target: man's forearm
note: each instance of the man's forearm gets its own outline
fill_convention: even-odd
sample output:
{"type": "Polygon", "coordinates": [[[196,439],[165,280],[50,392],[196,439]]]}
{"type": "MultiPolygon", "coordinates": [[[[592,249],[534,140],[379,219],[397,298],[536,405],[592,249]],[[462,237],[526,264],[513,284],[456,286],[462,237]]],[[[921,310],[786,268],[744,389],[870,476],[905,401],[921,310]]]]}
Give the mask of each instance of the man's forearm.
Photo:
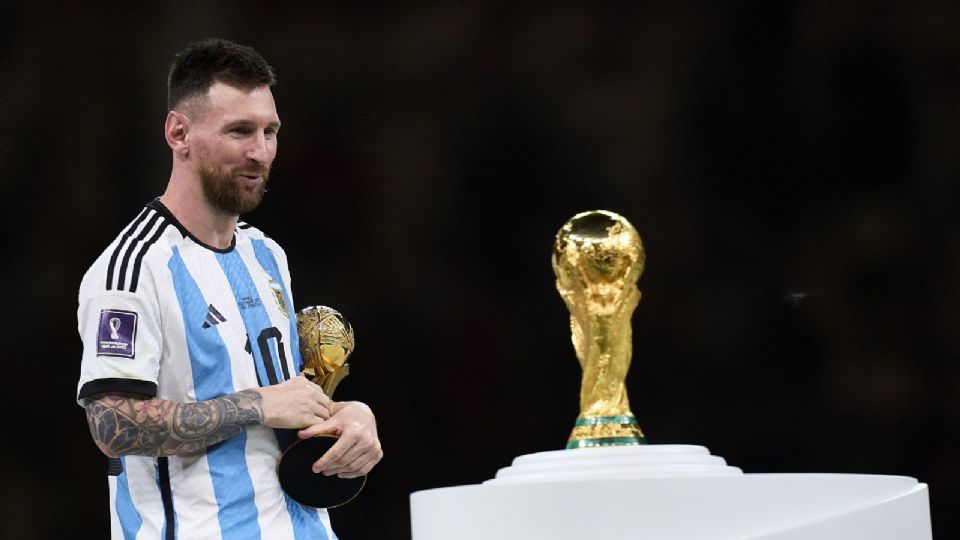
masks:
{"type": "Polygon", "coordinates": [[[109,394],[89,399],[85,404],[89,426],[95,442],[106,455],[113,457],[128,455],[144,455],[159,456],[191,454],[224,440],[242,431],[246,426],[262,423],[261,394],[253,390],[243,391],[196,403],[181,403],[157,398],[141,399],[133,396],[109,394]]]}

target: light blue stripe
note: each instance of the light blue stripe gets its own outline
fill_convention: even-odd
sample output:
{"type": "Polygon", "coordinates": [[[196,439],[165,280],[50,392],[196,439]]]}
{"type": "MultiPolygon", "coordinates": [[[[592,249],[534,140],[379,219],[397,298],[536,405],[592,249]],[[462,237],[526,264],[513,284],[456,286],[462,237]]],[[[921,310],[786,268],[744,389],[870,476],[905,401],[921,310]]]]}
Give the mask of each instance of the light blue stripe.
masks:
{"type": "MultiPolygon", "coordinates": [[[[217,253],[216,258],[228,281],[238,306],[250,342],[254,357],[258,362],[264,365],[268,362],[272,365],[278,381],[282,381],[283,376],[278,362],[272,354],[270,358],[263,358],[262,352],[260,348],[259,337],[262,331],[273,326],[272,325],[261,298],[247,267],[238,252],[235,250],[228,253],[217,253]]],[[[264,378],[260,381],[265,385],[270,384],[269,379],[264,378]]]]}
{"type": "Polygon", "coordinates": [[[299,339],[296,325],[295,308],[290,294],[287,285],[284,281],[278,265],[272,251],[268,248],[263,240],[252,240],[252,242],[257,260],[266,272],[270,275],[272,279],[279,283],[290,313],[290,330],[289,332],[290,348],[293,358],[295,368],[294,373],[299,374],[302,369],[302,357],[300,352],[299,339]]]}
{"type": "MultiPolygon", "coordinates": [[[[241,310],[241,314],[249,336],[254,342],[264,329],[272,326],[269,316],[263,304],[249,271],[236,249],[231,253],[217,254],[217,259],[225,273],[239,305],[244,298],[252,298],[259,301],[241,310]]],[[[305,507],[286,496],[287,504],[294,530],[294,535],[297,540],[309,540],[318,538],[317,533],[323,534],[322,539],[326,540],[323,526],[315,509],[305,507]]],[[[282,379],[283,373],[279,365],[275,340],[270,340],[269,348],[273,353],[272,358],[264,360],[273,362],[276,358],[275,367],[277,376],[282,379]]],[[[252,348],[257,356],[261,355],[258,344],[254,343],[252,348]]],[[[270,275],[275,279],[274,275],[267,270],[270,275]]],[[[258,256],[258,262],[263,263],[258,256]]],[[[268,301],[274,301],[271,297],[268,301]]]]}
{"type": "MultiPolygon", "coordinates": [[[[216,327],[202,328],[208,305],[199,288],[187,269],[178,249],[174,247],[168,266],[172,274],[174,287],[182,314],[197,399],[202,401],[235,392],[232,381],[231,363],[228,351],[216,327]]],[[[257,520],[258,512],[254,502],[254,488],[245,460],[246,433],[242,432],[205,450],[218,507],[218,519],[223,538],[238,539],[260,539],[261,533],[257,520]]]]}
{"type": "MultiPolygon", "coordinates": [[[[294,535],[296,540],[328,540],[325,527],[322,523],[317,508],[307,507],[294,500],[284,493],[287,507],[294,530],[294,535]]],[[[335,534],[332,540],[336,540],[335,534]]]]}
{"type": "Polygon", "coordinates": [[[142,519],[139,513],[134,506],[130,493],[127,477],[127,466],[125,457],[120,457],[123,472],[116,477],[116,487],[115,508],[125,540],[134,540],[142,525],[142,519]]]}

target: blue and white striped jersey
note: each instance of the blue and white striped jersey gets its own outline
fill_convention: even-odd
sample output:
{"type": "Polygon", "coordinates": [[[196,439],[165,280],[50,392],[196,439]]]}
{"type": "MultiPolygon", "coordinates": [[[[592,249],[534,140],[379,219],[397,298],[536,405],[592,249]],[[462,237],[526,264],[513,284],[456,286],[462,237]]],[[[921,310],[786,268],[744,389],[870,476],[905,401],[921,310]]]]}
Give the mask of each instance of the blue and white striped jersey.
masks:
{"type": "MultiPolygon", "coordinates": [[[[232,247],[220,250],[205,245],[189,233],[158,200],[151,201],[131,224],[110,244],[84,276],[79,293],[78,324],[84,345],[77,400],[103,392],[136,393],[181,402],[201,401],[253,387],[275,384],[297,375],[302,366],[285,254],[275,242],[247,224],[238,224],[232,247]]],[[[108,475],[113,539],[334,539],[327,512],[303,506],[284,495],[277,480],[277,465],[282,452],[277,431],[257,425],[194,456],[147,457],[128,456],[112,461],[108,475]]]]}

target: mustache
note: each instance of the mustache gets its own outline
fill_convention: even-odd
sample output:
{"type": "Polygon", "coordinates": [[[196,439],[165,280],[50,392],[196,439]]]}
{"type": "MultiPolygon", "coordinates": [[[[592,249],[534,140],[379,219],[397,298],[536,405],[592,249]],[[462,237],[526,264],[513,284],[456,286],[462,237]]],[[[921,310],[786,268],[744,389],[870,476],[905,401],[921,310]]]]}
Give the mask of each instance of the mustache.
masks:
{"type": "Polygon", "coordinates": [[[234,175],[248,175],[269,177],[270,171],[270,167],[259,167],[255,168],[243,168],[234,170],[234,175]]]}

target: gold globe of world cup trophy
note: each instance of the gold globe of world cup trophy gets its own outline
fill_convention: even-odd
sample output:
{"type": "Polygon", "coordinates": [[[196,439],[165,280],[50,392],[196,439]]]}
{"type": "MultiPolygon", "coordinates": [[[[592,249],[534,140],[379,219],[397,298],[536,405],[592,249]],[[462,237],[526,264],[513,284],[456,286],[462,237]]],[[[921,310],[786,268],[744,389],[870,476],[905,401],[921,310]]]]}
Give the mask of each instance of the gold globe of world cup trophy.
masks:
{"type": "MultiPolygon", "coordinates": [[[[304,374],[313,382],[321,387],[326,395],[332,397],[337,386],[349,373],[348,359],[355,348],[355,340],[352,326],[337,310],[324,306],[314,306],[300,310],[296,315],[301,354],[303,358],[304,374]]],[[[366,481],[366,476],[354,478],[343,478],[313,473],[312,466],[337,440],[335,436],[322,434],[309,439],[296,441],[286,449],[277,468],[282,489],[292,498],[305,505],[320,508],[332,508],[349,502],[361,491],[366,481]]]]}
{"type": "Polygon", "coordinates": [[[582,369],[579,416],[567,444],[568,449],[590,447],[644,445],[646,440],[629,405],[625,382],[632,355],[631,317],[642,296],[636,285],[644,267],[645,255],[641,239],[635,228],[623,217],[610,211],[598,210],[576,214],[557,233],[552,259],[557,288],[570,313],[572,341],[582,369]]]}

